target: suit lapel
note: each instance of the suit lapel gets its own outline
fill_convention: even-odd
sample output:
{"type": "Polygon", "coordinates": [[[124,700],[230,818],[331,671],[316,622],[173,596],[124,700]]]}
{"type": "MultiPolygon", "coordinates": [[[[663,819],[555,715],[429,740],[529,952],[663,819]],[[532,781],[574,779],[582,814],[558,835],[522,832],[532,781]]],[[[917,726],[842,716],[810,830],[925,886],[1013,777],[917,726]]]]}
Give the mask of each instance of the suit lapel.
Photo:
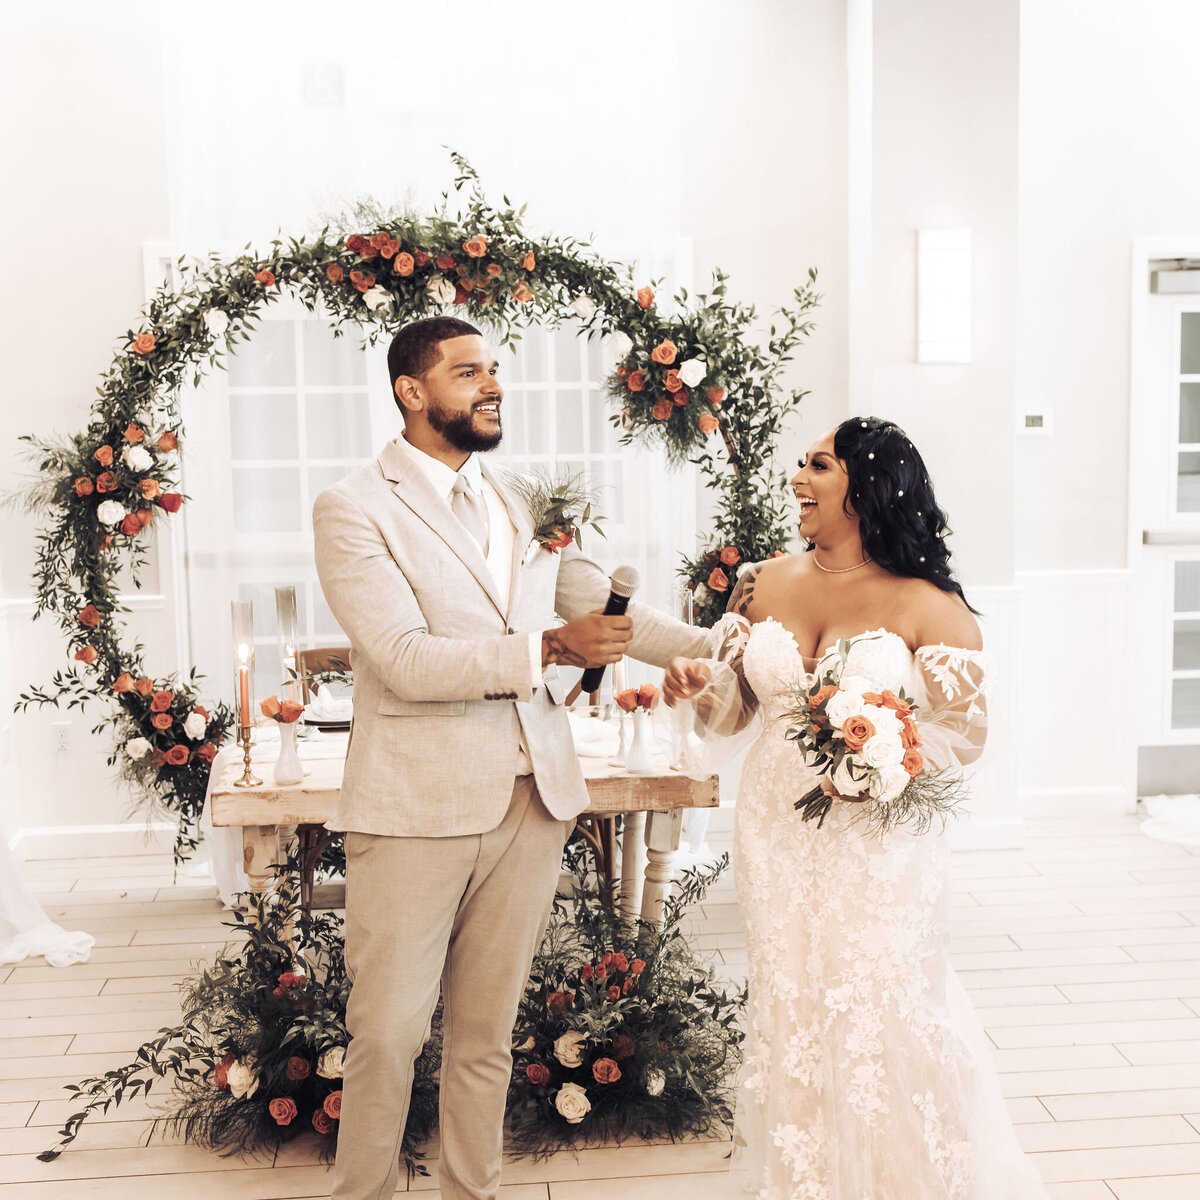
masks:
{"type": "Polygon", "coordinates": [[[404,454],[389,444],[381,454],[378,461],[383,474],[392,484],[393,493],[420,519],[445,542],[448,547],[469,569],[502,617],[506,617],[492,577],[477,543],[456,518],[445,499],[436,492],[422,472],[405,460],[404,454]]]}
{"type": "Polygon", "coordinates": [[[518,600],[525,552],[533,538],[534,532],[531,516],[524,502],[505,483],[502,473],[492,469],[482,458],[480,464],[482,473],[504,501],[514,528],[513,552],[511,566],[509,604],[509,614],[515,613],[518,600]]]}

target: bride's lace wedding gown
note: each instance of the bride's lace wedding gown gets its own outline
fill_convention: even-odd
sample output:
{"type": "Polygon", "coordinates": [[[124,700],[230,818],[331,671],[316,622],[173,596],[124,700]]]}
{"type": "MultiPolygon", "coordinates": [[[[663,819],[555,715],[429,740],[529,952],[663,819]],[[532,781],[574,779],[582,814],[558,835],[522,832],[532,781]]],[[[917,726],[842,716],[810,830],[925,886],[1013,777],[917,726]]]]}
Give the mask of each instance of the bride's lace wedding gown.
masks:
{"type": "MultiPolygon", "coordinates": [[[[739,1125],[748,1141],[747,1163],[758,1200],[1037,1200],[1046,1194],[1015,1140],[982,1028],[948,962],[948,882],[946,841],[935,832],[917,837],[900,828],[882,837],[868,834],[849,803],[836,802],[822,827],[802,820],[793,805],[815,782],[797,747],[784,739],[782,715],[808,672],[790,632],[771,619],[753,625],[728,613],[714,630],[712,701],[725,694],[724,725],[743,724],[751,710],[759,708],[764,723],[746,761],[735,816],[736,888],[747,931],[751,1029],[739,1125]]],[[[899,636],[882,630],[853,639],[843,677],[862,676],[875,691],[902,689],[917,702],[927,764],[936,770],[976,758],[985,736],[982,655],[941,645],[911,650],[899,636]]],[[[816,667],[822,672],[837,652],[832,647],[816,667]]]]}

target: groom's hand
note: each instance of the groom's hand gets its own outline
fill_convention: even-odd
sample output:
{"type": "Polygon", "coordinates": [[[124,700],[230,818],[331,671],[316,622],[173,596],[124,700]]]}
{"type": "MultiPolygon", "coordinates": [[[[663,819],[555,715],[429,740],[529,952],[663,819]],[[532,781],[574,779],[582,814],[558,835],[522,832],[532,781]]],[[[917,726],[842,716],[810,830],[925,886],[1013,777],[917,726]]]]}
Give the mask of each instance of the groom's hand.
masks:
{"type": "Polygon", "coordinates": [[[569,622],[558,628],[544,631],[542,637],[542,665],[558,664],[582,668],[607,665],[617,662],[625,655],[632,637],[633,620],[626,616],[610,616],[596,610],[569,622]]]}

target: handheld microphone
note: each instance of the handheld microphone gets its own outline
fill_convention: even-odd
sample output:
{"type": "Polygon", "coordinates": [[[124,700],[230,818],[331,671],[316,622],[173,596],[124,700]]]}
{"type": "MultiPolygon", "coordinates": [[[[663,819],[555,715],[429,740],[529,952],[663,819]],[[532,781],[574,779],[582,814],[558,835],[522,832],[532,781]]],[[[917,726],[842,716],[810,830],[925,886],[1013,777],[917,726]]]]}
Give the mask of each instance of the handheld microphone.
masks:
{"type": "MultiPolygon", "coordinates": [[[[620,566],[610,576],[610,591],[603,615],[624,615],[630,599],[640,584],[640,575],[636,568],[629,566],[620,566]]],[[[599,689],[606,669],[605,665],[586,669],[581,677],[581,690],[585,693],[595,692],[599,689]]]]}

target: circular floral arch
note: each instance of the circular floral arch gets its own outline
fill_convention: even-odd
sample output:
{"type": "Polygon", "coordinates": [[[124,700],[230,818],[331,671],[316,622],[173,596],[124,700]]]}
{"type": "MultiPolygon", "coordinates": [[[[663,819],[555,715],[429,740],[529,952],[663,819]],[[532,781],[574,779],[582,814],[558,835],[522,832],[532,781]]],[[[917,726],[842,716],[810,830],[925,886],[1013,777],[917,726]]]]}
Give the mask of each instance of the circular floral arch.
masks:
{"type": "Polygon", "coordinates": [[[250,335],[261,312],[287,289],[310,309],[328,313],[335,330],[357,325],[371,344],[412,320],[454,308],[491,326],[503,342],[517,340],[523,327],[580,318],[586,337],[610,336],[617,363],[606,384],[624,445],[636,439],[662,443],[671,462],[695,461],[717,493],[715,522],[707,549],[679,567],[704,624],[719,618],[742,563],[768,558],[786,546],[782,478],[770,461],[782,421],[806,393],[779,391],[779,374],[812,327],[809,315],[819,302],[813,272],[772,324],[764,347],[753,338],[756,310],[727,299],[725,274],[716,271],[711,292],[690,298],[681,290],[670,313],[661,308],[652,282],[642,286],[575,238],[530,237],[506,196],[500,209],[489,204],[469,163],[454,154],[459,211],[422,215],[386,213],[364,204],[350,217],[351,232],[272,242],[269,255],[180,265],[181,284],[156,293],[103,377],[86,429],[61,443],[26,438],[40,477],[22,499],[45,519],[38,544],[35,617],[52,614],[65,632],[73,662],[46,686],[21,694],[17,708],[47,704],[80,707],[95,697],[116,701],[94,730],[113,729],[117,745],[109,760],[147,804],[171,812],[179,821],[177,856],[192,848],[211,763],[234,715],[223,701],[202,704],[195,670],[154,680],[142,670],[142,646],[126,640],[116,577],[125,567],[136,585],[148,554],[147,530],[186,502],[178,487],[179,392],[250,335]]]}

